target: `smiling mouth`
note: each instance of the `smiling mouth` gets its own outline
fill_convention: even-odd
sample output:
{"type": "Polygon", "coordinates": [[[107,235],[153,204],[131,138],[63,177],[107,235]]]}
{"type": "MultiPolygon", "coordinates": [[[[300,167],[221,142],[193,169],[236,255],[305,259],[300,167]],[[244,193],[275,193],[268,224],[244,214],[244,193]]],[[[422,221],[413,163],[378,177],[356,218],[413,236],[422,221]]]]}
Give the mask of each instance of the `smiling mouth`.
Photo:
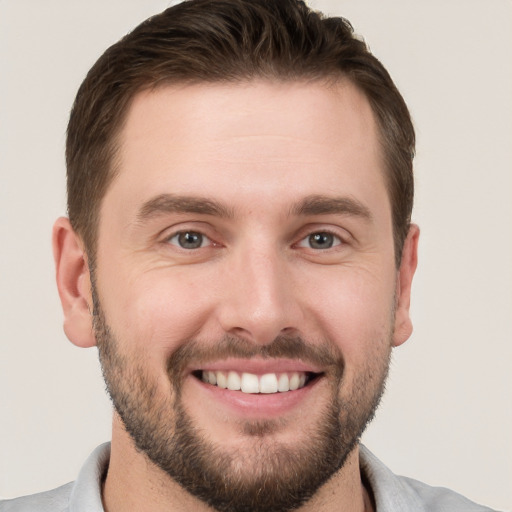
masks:
{"type": "Polygon", "coordinates": [[[310,372],[294,372],[268,373],[260,375],[245,372],[241,373],[234,371],[223,371],[197,370],[192,374],[203,382],[219,388],[234,391],[238,391],[248,394],[267,394],[284,393],[297,390],[303,388],[321,376],[323,374],[310,372]]]}

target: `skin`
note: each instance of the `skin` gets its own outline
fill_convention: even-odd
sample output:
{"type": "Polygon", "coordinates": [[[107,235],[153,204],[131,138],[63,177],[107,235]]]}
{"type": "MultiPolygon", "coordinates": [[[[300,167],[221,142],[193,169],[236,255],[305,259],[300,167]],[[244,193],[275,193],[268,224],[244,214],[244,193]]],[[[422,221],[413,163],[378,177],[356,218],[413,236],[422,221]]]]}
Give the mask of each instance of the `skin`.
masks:
{"type": "MultiPolygon", "coordinates": [[[[336,393],[343,398],[353,395],[362,375],[372,375],[359,399],[367,401],[384,379],[391,349],[407,340],[412,330],[409,314],[411,282],[416,268],[418,229],[413,225],[405,242],[400,269],[395,267],[391,213],[375,120],[367,99],[350,83],[342,81],[332,86],[317,82],[280,83],[259,81],[242,84],[207,84],[167,87],[136,95],[120,138],[119,173],[103,199],[99,222],[96,283],[103,310],[126,359],[140,362],[151,376],[161,401],[169,397],[169,379],[164,365],[172,353],[192,339],[207,348],[227,334],[263,348],[280,335],[299,336],[316,346],[328,345],[343,357],[343,376],[336,393]],[[163,195],[206,198],[220,204],[225,211],[195,213],[150,207],[163,195]],[[296,211],[311,196],[344,199],[326,211],[296,211]],[[189,250],[178,246],[176,234],[187,230],[201,233],[206,237],[201,248],[189,250]],[[333,233],[333,248],[313,249],[308,235],[320,232],[333,233]]],[[[309,441],[307,433],[315,429],[333,391],[329,372],[290,406],[284,406],[284,395],[269,395],[268,404],[250,399],[236,406],[192,376],[193,367],[183,376],[182,399],[186,412],[211,440],[228,452],[244,455],[243,470],[250,474],[256,440],[240,427],[252,422],[278,420],[280,424],[263,440],[270,446],[277,444],[290,448],[309,441]]],[[[111,462],[104,490],[105,510],[209,510],[136,450],[119,417],[114,414],[111,462]]],[[[84,347],[96,345],[92,324],[91,278],[83,245],[66,218],[57,220],[53,233],[58,286],[65,315],[65,333],[74,344],[84,347]]],[[[355,511],[370,510],[372,504],[360,479],[357,445],[342,468],[300,510],[330,511],[339,510],[355,511]]],[[[250,362],[241,358],[235,362],[212,361],[242,369],[250,362]]]]}

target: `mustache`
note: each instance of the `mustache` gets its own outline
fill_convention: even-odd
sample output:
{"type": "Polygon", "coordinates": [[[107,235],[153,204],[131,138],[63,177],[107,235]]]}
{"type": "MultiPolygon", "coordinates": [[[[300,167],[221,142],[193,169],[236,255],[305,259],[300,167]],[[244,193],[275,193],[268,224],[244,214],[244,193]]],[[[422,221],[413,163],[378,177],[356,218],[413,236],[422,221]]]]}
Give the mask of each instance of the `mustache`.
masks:
{"type": "Polygon", "coordinates": [[[247,339],[230,335],[226,335],[219,340],[212,343],[200,342],[196,340],[191,340],[185,343],[175,350],[168,360],[167,367],[168,372],[174,382],[180,382],[187,368],[193,366],[198,367],[206,363],[222,359],[235,358],[249,359],[258,357],[264,359],[275,359],[282,358],[299,360],[323,368],[325,372],[332,372],[341,375],[344,366],[344,362],[341,352],[333,344],[326,341],[314,344],[306,341],[301,336],[290,336],[282,335],[275,338],[271,343],[263,345],[256,344],[247,339]]]}

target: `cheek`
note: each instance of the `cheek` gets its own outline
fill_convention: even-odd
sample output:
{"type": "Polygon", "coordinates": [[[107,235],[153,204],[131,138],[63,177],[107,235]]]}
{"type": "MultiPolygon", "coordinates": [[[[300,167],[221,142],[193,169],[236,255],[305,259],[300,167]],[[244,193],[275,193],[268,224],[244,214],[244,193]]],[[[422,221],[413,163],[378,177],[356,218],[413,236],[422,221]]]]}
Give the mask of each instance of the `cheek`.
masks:
{"type": "Polygon", "coordinates": [[[208,296],[203,280],[168,269],[162,269],[134,274],[119,272],[119,268],[117,273],[112,275],[124,275],[124,279],[105,279],[100,282],[105,283],[100,289],[100,298],[109,324],[119,339],[134,352],[140,355],[143,351],[148,359],[153,359],[160,365],[164,365],[167,358],[173,351],[188,340],[197,336],[208,315],[212,299],[208,296]]]}
{"type": "Polygon", "coordinates": [[[314,307],[316,316],[320,319],[327,336],[338,345],[346,361],[360,361],[367,357],[367,353],[377,349],[377,345],[389,344],[393,322],[394,286],[393,271],[387,276],[377,276],[367,269],[345,269],[332,279],[325,292],[317,295],[314,307]]]}

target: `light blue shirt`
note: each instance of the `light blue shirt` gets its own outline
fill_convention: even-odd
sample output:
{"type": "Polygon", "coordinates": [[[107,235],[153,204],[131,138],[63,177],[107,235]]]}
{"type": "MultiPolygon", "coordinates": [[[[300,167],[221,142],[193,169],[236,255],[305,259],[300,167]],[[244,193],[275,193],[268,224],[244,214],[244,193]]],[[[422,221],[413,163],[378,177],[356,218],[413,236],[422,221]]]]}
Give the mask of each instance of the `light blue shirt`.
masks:
{"type": "MultiPolygon", "coordinates": [[[[459,494],[444,488],[432,487],[415,480],[395,475],[364,446],[360,446],[360,463],[362,474],[370,486],[376,503],[377,512],[493,512],[492,509],[475,504],[459,494]]],[[[104,512],[101,497],[102,480],[108,467],[110,452],[110,443],[106,443],[96,448],[84,464],[76,481],[72,482],[53,490],[10,500],[0,501],[0,512],[104,512]]]]}

